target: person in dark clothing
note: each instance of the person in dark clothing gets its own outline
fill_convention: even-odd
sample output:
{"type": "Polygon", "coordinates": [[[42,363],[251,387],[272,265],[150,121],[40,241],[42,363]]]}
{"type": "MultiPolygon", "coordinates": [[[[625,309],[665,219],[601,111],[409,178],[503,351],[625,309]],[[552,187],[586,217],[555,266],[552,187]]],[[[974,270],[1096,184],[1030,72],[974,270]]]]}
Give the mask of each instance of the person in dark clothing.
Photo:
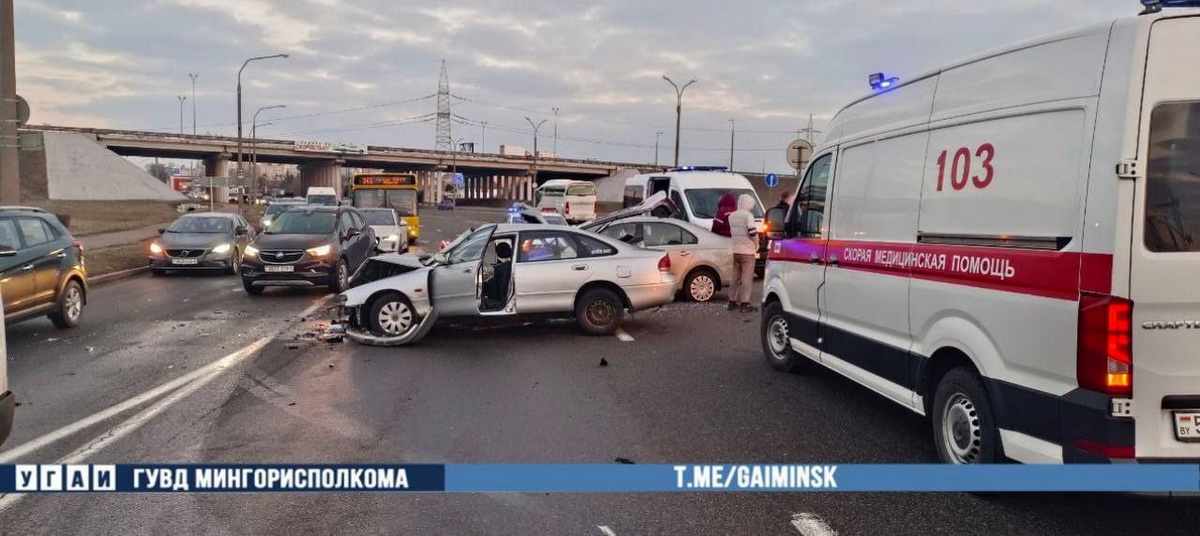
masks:
{"type": "Polygon", "coordinates": [[[782,193],[779,203],[774,207],[783,209],[785,213],[789,210],[792,203],[793,198],[793,194],[789,192],[782,193]]]}
{"type": "Polygon", "coordinates": [[[716,234],[727,237],[731,237],[731,232],[728,218],[731,213],[737,210],[737,198],[731,193],[726,193],[719,199],[717,213],[713,221],[711,230],[716,234]]]}

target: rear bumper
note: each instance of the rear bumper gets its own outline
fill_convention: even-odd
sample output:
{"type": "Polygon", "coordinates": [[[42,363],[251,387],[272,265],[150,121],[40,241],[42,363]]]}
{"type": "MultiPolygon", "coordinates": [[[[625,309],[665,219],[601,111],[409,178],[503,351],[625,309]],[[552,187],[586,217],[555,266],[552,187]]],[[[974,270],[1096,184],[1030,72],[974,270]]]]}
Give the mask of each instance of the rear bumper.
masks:
{"type": "Polygon", "coordinates": [[[15,410],[15,398],[11,392],[5,392],[0,397],[0,444],[4,443],[11,431],[13,423],[15,410]]]}
{"type": "Polygon", "coordinates": [[[637,311],[673,303],[678,285],[678,280],[673,276],[664,276],[662,282],[654,284],[625,287],[623,289],[630,302],[632,310],[637,311]]]}

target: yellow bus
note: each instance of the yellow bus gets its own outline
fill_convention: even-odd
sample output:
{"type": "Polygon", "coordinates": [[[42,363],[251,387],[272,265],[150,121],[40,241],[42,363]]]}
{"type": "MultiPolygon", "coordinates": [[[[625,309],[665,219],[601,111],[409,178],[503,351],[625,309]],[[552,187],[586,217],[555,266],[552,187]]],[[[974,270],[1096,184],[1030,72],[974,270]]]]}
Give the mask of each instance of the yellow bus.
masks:
{"type": "Polygon", "coordinates": [[[359,208],[393,208],[398,216],[407,222],[409,243],[416,243],[419,237],[418,191],[417,177],[413,174],[391,173],[381,173],[377,174],[359,174],[354,176],[351,183],[351,201],[353,206],[359,208]]]}

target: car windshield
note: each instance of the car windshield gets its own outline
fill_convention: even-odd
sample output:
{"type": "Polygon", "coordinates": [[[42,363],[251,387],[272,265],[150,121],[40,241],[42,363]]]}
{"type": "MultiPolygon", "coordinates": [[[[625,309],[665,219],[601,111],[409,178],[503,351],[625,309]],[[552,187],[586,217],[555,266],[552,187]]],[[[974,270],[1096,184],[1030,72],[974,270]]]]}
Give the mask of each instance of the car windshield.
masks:
{"type": "MultiPolygon", "coordinates": [[[[689,189],[685,191],[688,203],[694,216],[698,218],[715,218],[717,213],[720,198],[726,194],[733,194],[736,199],[744,194],[749,194],[757,199],[753,190],[747,189],[713,188],[707,189],[689,189]]],[[[753,212],[754,218],[763,218],[763,210],[761,204],[757,200],[753,212]]]]}
{"type": "Polygon", "coordinates": [[[283,212],[290,208],[294,208],[297,204],[290,204],[277,203],[268,206],[265,211],[265,215],[269,215],[272,216],[283,212]]]}
{"type": "Polygon", "coordinates": [[[417,192],[413,190],[387,189],[358,189],[353,194],[353,202],[354,206],[361,209],[380,208],[392,208],[401,216],[417,216],[417,192]]]}
{"type": "Polygon", "coordinates": [[[266,230],[267,234],[302,234],[321,235],[332,234],[336,225],[336,214],[332,212],[322,212],[297,210],[282,213],[274,219],[266,230]]]}
{"type": "Polygon", "coordinates": [[[177,220],[166,229],[166,232],[173,233],[212,233],[216,234],[233,232],[233,223],[230,218],[217,216],[187,216],[177,220]]]}
{"type": "Polygon", "coordinates": [[[313,205],[330,206],[334,206],[338,203],[335,195],[309,195],[307,198],[307,204],[313,205]]]}
{"type": "Polygon", "coordinates": [[[395,212],[391,210],[360,210],[368,225],[377,226],[393,226],[397,224],[395,212]]]}

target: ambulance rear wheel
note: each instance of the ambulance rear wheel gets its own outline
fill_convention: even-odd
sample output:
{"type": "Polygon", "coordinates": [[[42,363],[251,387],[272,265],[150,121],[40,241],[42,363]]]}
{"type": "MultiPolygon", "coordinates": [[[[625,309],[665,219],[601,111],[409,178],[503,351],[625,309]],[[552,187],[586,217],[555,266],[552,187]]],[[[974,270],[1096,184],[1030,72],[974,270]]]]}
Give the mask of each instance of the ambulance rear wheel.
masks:
{"type": "Polygon", "coordinates": [[[937,385],[931,417],[937,454],[943,462],[951,464],[977,464],[1002,462],[1003,458],[999,435],[991,405],[981,380],[972,368],[964,366],[952,369],[943,376],[937,385]]]}

